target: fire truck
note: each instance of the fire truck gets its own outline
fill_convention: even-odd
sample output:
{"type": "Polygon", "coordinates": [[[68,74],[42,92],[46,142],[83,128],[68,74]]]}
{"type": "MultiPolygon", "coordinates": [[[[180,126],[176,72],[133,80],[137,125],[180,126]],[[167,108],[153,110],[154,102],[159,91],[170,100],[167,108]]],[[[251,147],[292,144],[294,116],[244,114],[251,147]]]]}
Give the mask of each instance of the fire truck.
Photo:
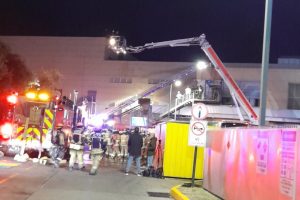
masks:
{"type": "Polygon", "coordinates": [[[12,132],[7,138],[6,140],[2,141],[2,151],[5,153],[14,155],[20,153],[24,149],[28,152],[40,153],[51,148],[52,144],[51,140],[57,124],[63,124],[66,128],[66,133],[70,132],[73,118],[73,109],[70,100],[66,101],[67,99],[62,98],[61,95],[53,95],[55,92],[40,89],[39,85],[31,85],[26,91],[24,95],[18,97],[18,104],[16,104],[14,108],[13,119],[11,123],[13,127],[12,132]]]}
{"type": "Polygon", "coordinates": [[[9,93],[2,95],[1,94],[0,101],[0,141],[4,141],[9,139],[12,136],[14,127],[13,124],[14,119],[14,115],[15,105],[17,104],[18,98],[18,94],[14,92],[10,93],[9,93]]]}

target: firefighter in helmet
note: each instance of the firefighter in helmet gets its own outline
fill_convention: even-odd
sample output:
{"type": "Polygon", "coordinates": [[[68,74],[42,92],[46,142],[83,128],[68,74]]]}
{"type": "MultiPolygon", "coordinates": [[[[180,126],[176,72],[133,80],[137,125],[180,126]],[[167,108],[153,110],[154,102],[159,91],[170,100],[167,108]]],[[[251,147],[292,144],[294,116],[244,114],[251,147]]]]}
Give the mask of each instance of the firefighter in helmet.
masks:
{"type": "Polygon", "coordinates": [[[91,175],[96,175],[99,165],[99,163],[102,158],[103,151],[101,147],[101,130],[94,130],[91,135],[90,137],[91,153],[90,153],[91,155],[92,165],[91,169],[89,173],[91,175]]]}
{"type": "Polygon", "coordinates": [[[106,144],[106,151],[105,153],[108,158],[112,155],[112,145],[111,134],[108,130],[104,130],[103,134],[104,136],[104,140],[106,144]]]}
{"type": "Polygon", "coordinates": [[[120,153],[120,157],[124,158],[127,157],[128,151],[128,132],[127,134],[124,130],[124,132],[121,132],[120,141],[121,149],[120,153]]]}
{"type": "Polygon", "coordinates": [[[85,142],[85,138],[83,134],[84,130],[84,127],[82,123],[80,121],[72,132],[70,140],[70,145],[69,147],[70,151],[69,170],[70,171],[72,171],[74,169],[74,165],[77,160],[78,165],[78,169],[82,170],[84,168],[83,161],[83,151],[85,142]]]}
{"type": "Polygon", "coordinates": [[[66,151],[67,151],[68,139],[66,133],[61,129],[63,129],[63,125],[62,123],[58,123],[56,127],[56,130],[53,135],[52,141],[53,145],[50,150],[50,154],[52,159],[52,161],[55,167],[59,167],[59,165],[60,161],[64,159],[66,151]]]}

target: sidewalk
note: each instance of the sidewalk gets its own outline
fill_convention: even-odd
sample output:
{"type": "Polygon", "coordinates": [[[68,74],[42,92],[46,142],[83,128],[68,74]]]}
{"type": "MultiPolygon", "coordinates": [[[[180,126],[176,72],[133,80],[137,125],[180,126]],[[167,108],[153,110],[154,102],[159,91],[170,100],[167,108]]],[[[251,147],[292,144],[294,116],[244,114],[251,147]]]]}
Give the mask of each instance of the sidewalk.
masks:
{"type": "Polygon", "coordinates": [[[202,181],[195,183],[195,186],[193,187],[192,188],[190,183],[188,183],[181,185],[175,186],[172,188],[171,189],[170,193],[172,197],[176,200],[220,200],[220,199],[202,188],[202,181]]]}

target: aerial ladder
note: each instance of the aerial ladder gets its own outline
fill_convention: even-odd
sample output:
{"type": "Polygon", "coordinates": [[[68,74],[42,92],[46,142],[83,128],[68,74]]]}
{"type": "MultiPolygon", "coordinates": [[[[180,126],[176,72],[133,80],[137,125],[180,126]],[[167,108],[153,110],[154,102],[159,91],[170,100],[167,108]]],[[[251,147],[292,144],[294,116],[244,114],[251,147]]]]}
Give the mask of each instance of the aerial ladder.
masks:
{"type": "MultiPolygon", "coordinates": [[[[109,43],[109,48],[118,54],[121,53],[125,54],[128,53],[139,53],[145,50],[166,47],[181,47],[196,46],[200,46],[213,65],[215,69],[223,80],[227,86],[229,90],[237,109],[237,112],[241,121],[245,121],[240,109],[240,105],[247,115],[250,122],[254,124],[258,124],[258,117],[250,103],[234,80],[229,72],[212,47],[206,39],[205,33],[197,37],[174,40],[159,42],[146,43],[145,45],[141,46],[136,46],[134,47],[126,45],[126,41],[123,37],[119,36],[111,36],[109,43]]],[[[130,99],[125,103],[127,104],[131,102],[133,103],[134,97],[130,99]]],[[[113,109],[118,111],[118,106],[113,109]]]]}

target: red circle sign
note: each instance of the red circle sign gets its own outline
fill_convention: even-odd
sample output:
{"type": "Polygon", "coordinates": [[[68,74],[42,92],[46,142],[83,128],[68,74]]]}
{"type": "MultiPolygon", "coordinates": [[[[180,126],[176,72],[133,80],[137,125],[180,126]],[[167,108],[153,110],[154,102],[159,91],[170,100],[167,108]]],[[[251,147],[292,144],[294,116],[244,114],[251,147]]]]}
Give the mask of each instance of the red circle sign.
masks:
{"type": "Polygon", "coordinates": [[[191,129],[192,127],[192,133],[197,136],[200,136],[205,133],[205,125],[203,123],[199,122],[195,122],[194,124],[193,122],[191,129]]]}

